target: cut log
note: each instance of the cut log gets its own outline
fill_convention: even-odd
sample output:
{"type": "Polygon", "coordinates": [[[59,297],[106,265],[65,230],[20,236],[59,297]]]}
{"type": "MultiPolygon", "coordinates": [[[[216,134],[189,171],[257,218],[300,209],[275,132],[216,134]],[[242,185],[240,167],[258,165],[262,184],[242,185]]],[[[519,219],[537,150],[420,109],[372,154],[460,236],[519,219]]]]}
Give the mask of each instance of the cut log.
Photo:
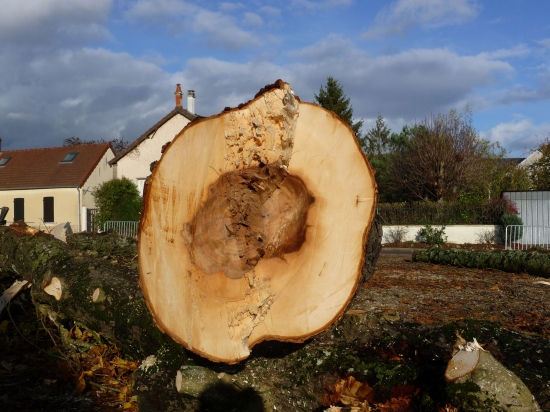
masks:
{"type": "Polygon", "coordinates": [[[493,411],[534,412],[542,411],[527,387],[518,377],[499,362],[475,340],[462,344],[465,340],[458,334],[458,339],[461,343],[454,344],[458,349],[449,362],[444,375],[450,387],[449,393],[453,401],[464,410],[471,410],[472,397],[477,406],[476,410],[493,411]]]}
{"type": "Polygon", "coordinates": [[[16,281],[6,290],[3,293],[0,297],[0,314],[4,308],[17,294],[31,286],[31,285],[28,281],[24,280],[22,281],[16,281]]]}
{"type": "Polygon", "coordinates": [[[253,345],[265,339],[300,342],[325,329],[340,316],[352,297],[361,278],[368,233],[374,215],[377,193],[373,172],[360,148],[351,128],[333,113],[313,104],[300,102],[288,84],[279,81],[260,92],[252,101],[218,115],[191,123],[167,147],[146,184],[138,240],[140,284],[157,325],[175,340],[196,353],[215,361],[234,363],[248,357],[253,345]]]}

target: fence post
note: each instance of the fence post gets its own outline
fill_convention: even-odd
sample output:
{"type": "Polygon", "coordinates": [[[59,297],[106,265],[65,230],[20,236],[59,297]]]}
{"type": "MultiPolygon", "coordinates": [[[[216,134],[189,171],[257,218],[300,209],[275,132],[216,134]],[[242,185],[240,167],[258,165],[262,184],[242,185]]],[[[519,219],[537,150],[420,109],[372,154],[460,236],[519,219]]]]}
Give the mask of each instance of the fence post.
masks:
{"type": "Polygon", "coordinates": [[[509,226],[506,226],[505,229],[505,250],[508,250],[508,230],[509,226]]]}

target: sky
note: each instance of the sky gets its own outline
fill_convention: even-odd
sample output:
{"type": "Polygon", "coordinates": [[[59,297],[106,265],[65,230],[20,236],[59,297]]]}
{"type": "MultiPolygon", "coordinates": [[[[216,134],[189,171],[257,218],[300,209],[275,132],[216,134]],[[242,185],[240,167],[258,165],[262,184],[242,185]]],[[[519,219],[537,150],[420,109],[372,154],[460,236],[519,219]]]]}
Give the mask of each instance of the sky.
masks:
{"type": "Polygon", "coordinates": [[[350,99],[356,120],[364,119],[363,133],[373,126],[379,113],[393,132],[437,114],[471,108],[474,126],[481,138],[502,144],[512,157],[524,157],[550,134],[550,1],[546,0],[289,0],[197,1],[159,0],[0,0],[0,136],[3,150],[61,146],[65,138],[135,140],[175,107],[174,91],[177,83],[196,92],[195,112],[206,117],[249,100],[265,85],[281,79],[289,83],[302,101],[312,101],[329,75],[337,79],[350,99]]]}

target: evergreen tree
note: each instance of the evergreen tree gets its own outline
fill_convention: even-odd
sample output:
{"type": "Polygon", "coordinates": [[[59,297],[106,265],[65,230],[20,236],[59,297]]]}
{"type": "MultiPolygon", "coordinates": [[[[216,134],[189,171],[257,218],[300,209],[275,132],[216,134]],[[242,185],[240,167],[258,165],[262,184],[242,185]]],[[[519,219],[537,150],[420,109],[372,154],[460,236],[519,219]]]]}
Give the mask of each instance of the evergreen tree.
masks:
{"type": "Polygon", "coordinates": [[[361,141],[361,128],[363,124],[363,120],[353,123],[353,109],[350,103],[350,99],[346,97],[342,87],[337,80],[332,77],[328,77],[327,82],[325,87],[321,86],[319,94],[314,94],[314,101],[324,108],[332,111],[339,116],[347,123],[348,123],[355,133],[357,138],[361,141]]]}
{"type": "Polygon", "coordinates": [[[369,157],[369,159],[374,156],[378,156],[387,153],[390,145],[390,130],[387,126],[382,116],[378,113],[376,124],[368,130],[364,137],[360,141],[363,150],[369,157]]]}

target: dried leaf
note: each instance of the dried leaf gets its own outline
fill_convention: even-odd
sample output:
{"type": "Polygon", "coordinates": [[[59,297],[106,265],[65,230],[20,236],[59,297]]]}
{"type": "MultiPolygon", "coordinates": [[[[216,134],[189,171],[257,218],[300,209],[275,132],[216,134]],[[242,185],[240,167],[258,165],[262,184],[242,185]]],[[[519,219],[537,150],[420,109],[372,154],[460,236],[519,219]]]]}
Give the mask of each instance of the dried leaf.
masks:
{"type": "Polygon", "coordinates": [[[93,372],[91,371],[85,371],[81,373],[77,381],[76,387],[76,391],[79,393],[81,393],[85,390],[86,386],[86,383],[84,377],[87,376],[92,376],[93,372]]]}

